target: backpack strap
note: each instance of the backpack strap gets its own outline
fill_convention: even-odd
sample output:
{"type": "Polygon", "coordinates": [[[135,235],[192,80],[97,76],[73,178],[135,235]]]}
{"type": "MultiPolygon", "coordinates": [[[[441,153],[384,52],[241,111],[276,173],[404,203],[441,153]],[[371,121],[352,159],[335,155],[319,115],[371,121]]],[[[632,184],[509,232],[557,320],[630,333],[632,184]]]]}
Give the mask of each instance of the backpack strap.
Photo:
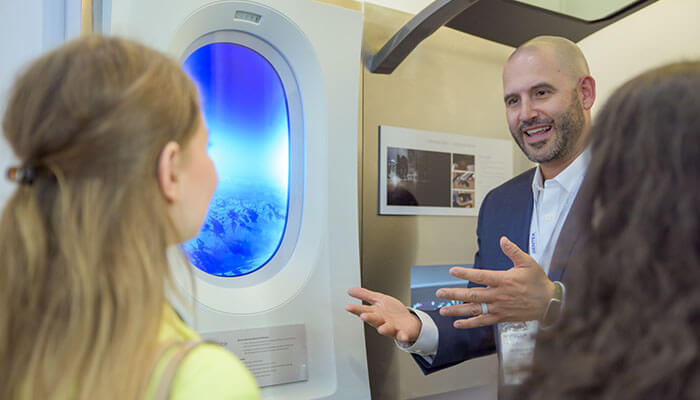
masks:
{"type": "Polygon", "coordinates": [[[153,370],[155,370],[159,362],[166,354],[169,351],[173,348],[182,344],[183,342],[182,341],[174,340],[169,340],[163,344],[162,345],[157,354],[154,360],[153,370]]]}
{"type": "Polygon", "coordinates": [[[168,343],[164,346],[159,355],[159,359],[170,349],[173,347],[177,347],[175,354],[169,360],[161,375],[160,380],[153,397],[153,400],[169,400],[171,388],[178,368],[183,360],[193,349],[206,342],[198,341],[185,341],[183,342],[176,342],[168,343]]]}

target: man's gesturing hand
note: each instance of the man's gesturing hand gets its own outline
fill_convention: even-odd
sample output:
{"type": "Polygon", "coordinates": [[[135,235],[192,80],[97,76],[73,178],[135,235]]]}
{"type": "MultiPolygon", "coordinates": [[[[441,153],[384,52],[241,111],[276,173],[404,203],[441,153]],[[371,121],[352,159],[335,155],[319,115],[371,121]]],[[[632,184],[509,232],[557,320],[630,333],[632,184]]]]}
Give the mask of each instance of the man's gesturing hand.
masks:
{"type": "Polygon", "coordinates": [[[418,318],[414,315],[397,299],[387,295],[362,288],[355,287],[348,290],[349,295],[370,304],[368,305],[358,305],[354,304],[346,305],[346,310],[358,316],[364,321],[377,329],[379,334],[393,338],[401,342],[415,342],[419,335],[422,324],[418,318]]]}
{"type": "Polygon", "coordinates": [[[464,329],[485,326],[504,321],[520,321],[539,320],[543,315],[550,300],[555,295],[555,285],[547,277],[542,269],[531,256],[521,250],[504,236],[500,241],[501,249],[513,261],[514,267],[506,271],[493,271],[477,269],[470,269],[455,267],[450,270],[450,274],[459,278],[487,286],[486,288],[473,288],[469,289],[459,288],[442,288],[437,291],[437,296],[444,299],[463,301],[465,304],[444,307],[440,310],[440,314],[446,316],[476,316],[468,319],[455,320],[454,327],[464,329]],[[482,315],[482,308],[480,303],[485,303],[488,308],[488,314],[482,315]]]}

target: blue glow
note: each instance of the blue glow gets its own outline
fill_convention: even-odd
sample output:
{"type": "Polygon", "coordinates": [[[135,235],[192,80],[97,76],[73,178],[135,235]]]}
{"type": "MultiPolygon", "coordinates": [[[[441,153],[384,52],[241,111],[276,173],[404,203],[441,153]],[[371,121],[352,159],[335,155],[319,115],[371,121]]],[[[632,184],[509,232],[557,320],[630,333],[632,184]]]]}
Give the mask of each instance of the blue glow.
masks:
{"type": "Polygon", "coordinates": [[[248,274],[262,267],[273,257],[282,241],[287,220],[289,197],[289,131],[287,102],[282,82],[271,64],[258,53],[246,47],[230,43],[212,43],[199,48],[184,61],[183,68],[199,88],[205,122],[209,130],[209,153],[214,162],[219,177],[218,186],[211,203],[207,217],[199,235],[182,246],[192,263],[201,270],[214,275],[230,277],[248,274]]]}

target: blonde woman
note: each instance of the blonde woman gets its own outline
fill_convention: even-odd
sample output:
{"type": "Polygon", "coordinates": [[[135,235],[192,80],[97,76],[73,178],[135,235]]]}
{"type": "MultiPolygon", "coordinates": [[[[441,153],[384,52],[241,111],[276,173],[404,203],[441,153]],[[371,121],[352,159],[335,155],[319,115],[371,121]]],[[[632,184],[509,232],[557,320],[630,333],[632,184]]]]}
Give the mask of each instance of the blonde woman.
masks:
{"type": "Polygon", "coordinates": [[[18,184],[1,217],[0,228],[0,399],[200,399],[258,399],[259,391],[252,376],[235,356],[218,346],[198,343],[199,337],[179,319],[165,298],[165,287],[172,284],[165,249],[197,235],[216,185],[216,172],[206,151],[208,135],[201,117],[196,89],[176,62],[139,44],[114,38],[88,37],[69,43],[34,62],[15,84],[3,122],[3,132],[21,163],[8,171],[8,177],[18,184]]]}

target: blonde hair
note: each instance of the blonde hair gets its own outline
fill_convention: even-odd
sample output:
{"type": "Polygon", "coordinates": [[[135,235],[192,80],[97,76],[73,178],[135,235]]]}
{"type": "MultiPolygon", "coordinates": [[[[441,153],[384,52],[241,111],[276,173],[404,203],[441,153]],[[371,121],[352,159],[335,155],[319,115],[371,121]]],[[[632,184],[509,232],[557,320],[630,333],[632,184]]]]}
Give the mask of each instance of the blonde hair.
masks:
{"type": "Polygon", "coordinates": [[[35,61],[15,84],[3,122],[4,134],[20,161],[35,168],[36,177],[31,185],[19,185],[6,206],[0,221],[0,306],[0,398],[63,399],[118,399],[142,397],[149,380],[158,349],[157,336],[165,300],[165,284],[171,282],[165,248],[177,240],[157,180],[157,160],[165,144],[173,140],[184,146],[195,131],[200,115],[196,89],[177,63],[162,54],[127,40],[94,36],[75,40],[35,61]]]}

